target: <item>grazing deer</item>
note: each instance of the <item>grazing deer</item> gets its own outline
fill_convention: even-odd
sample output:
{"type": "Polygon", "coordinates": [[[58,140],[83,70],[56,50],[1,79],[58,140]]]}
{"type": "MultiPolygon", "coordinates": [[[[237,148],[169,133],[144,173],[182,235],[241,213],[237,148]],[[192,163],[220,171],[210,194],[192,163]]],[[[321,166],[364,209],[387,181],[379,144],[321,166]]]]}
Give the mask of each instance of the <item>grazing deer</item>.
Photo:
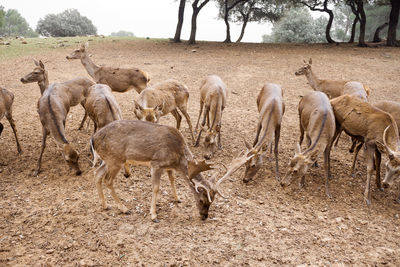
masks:
{"type": "Polygon", "coordinates": [[[205,152],[204,157],[206,159],[211,159],[217,148],[217,134],[218,136],[218,149],[222,150],[221,141],[221,125],[222,113],[226,105],[227,93],[226,86],[220,77],[216,75],[210,75],[203,80],[200,87],[200,109],[195,131],[196,133],[201,115],[203,113],[203,118],[198,136],[194,147],[198,147],[203,129],[206,133],[204,141],[205,152]],[[207,128],[205,126],[207,120],[207,128]],[[203,111],[203,106],[204,108],[204,114],[203,111]]]}
{"type": "Polygon", "coordinates": [[[156,211],[156,202],[159,191],[160,179],[164,171],[167,171],[171,184],[175,201],[178,201],[175,185],[175,171],[180,172],[184,177],[188,183],[194,195],[202,219],[205,220],[208,216],[209,208],[215,198],[216,194],[222,195],[219,189],[220,183],[231,174],[227,172],[221,179],[215,182],[215,176],[208,180],[201,175],[201,172],[212,169],[211,165],[204,162],[196,162],[181,133],[176,128],[158,124],[140,121],[119,120],[111,123],[96,132],[93,136],[90,142],[94,160],[94,166],[99,158],[103,162],[94,172],[95,180],[99,196],[102,204],[102,208],[106,210],[106,205],[103,193],[102,184],[103,180],[110,190],[113,198],[117,203],[119,208],[123,213],[127,213],[128,209],[124,206],[116,194],[113,185],[113,181],[123,164],[128,163],[136,165],[140,165],[149,166],[151,170],[152,188],[152,197],[150,213],[153,221],[158,222],[156,211]]]}
{"type": "Polygon", "coordinates": [[[187,108],[189,95],[188,88],[183,84],[178,81],[170,79],[145,89],[140,94],[137,101],[135,101],[135,108],[134,113],[139,120],[143,120],[158,123],[160,117],[171,113],[175,118],[177,122],[176,127],[178,129],[180,128],[181,118],[182,118],[178,111],[178,108],[186,118],[191,134],[192,140],[194,140],[192,125],[189,114],[187,112],[187,108]]]}
{"type": "Polygon", "coordinates": [[[250,160],[246,162],[246,167],[243,181],[247,182],[251,180],[262,166],[265,155],[268,150],[272,145],[274,139],[274,150],[276,167],[275,172],[276,179],[280,181],[278,158],[278,146],[280,135],[281,122],[285,110],[285,106],[283,102],[283,95],[280,85],[271,83],[266,83],[261,90],[257,98],[257,106],[260,114],[257,126],[257,131],[255,139],[252,146],[247,142],[245,140],[245,144],[250,153],[255,155],[250,160]]]}
{"type": "MultiPolygon", "coordinates": [[[[21,154],[22,152],[21,146],[20,146],[17,134],[17,130],[12,115],[12,106],[14,99],[14,94],[10,91],[4,88],[0,88],[0,120],[5,116],[9,122],[10,125],[13,131],[15,137],[17,148],[18,153],[21,154]]],[[[0,122],[0,136],[2,132],[4,127],[0,122]]]]}
{"type": "Polygon", "coordinates": [[[304,186],[305,175],[312,164],[315,163],[319,155],[323,152],[324,156],[325,182],[325,190],[328,198],[332,198],[330,191],[329,184],[329,180],[331,176],[330,165],[330,152],[335,135],[335,117],[331,105],[327,96],[323,93],[318,91],[309,93],[301,99],[298,109],[299,113],[300,129],[300,137],[299,144],[297,144],[295,154],[289,163],[286,174],[281,183],[282,186],[290,185],[293,180],[296,179],[301,178],[299,184],[300,188],[304,186]],[[302,152],[301,149],[301,145],[304,138],[304,132],[308,142],[308,146],[306,150],[302,152]]]}
{"type": "Polygon", "coordinates": [[[354,96],[348,95],[344,95],[331,100],[331,104],[335,114],[336,120],[347,134],[358,139],[365,143],[365,147],[367,166],[367,180],[364,195],[367,205],[371,204],[370,183],[374,168],[376,171],[376,182],[378,189],[383,190],[381,183],[380,173],[381,153],[388,153],[389,159],[386,163],[387,170],[385,177],[386,182],[398,177],[400,172],[400,153],[399,146],[400,144],[398,127],[393,117],[389,114],[354,96]]]}
{"type": "Polygon", "coordinates": [[[135,68],[125,69],[127,68],[115,68],[103,66],[99,66],[94,63],[90,58],[87,52],[88,43],[82,44],[80,48],[73,51],[70,55],[66,56],[67,60],[74,59],[80,59],[82,64],[86,69],[89,75],[93,78],[96,83],[107,84],[113,91],[120,92],[126,92],[133,88],[139,93],[146,88],[147,84],[150,80],[149,75],[145,72],[139,69],[135,68]]]}
{"type": "MultiPolygon", "coordinates": [[[[312,59],[310,58],[308,64],[304,59],[303,61],[304,63],[302,67],[295,72],[295,76],[305,75],[307,79],[309,84],[314,90],[323,92],[327,95],[330,100],[341,95],[343,95],[344,85],[350,81],[338,80],[322,80],[318,79],[316,75],[313,72],[311,68],[312,63],[312,59]]],[[[368,97],[371,91],[369,87],[365,85],[363,85],[365,91],[368,97]]]]}
{"type": "MultiPolygon", "coordinates": [[[[69,105],[71,107],[80,104],[85,108],[85,100],[84,91],[94,84],[94,82],[87,78],[76,78],[59,84],[61,84],[68,87],[68,91],[69,105]]],[[[49,86],[48,73],[44,65],[40,59],[38,63],[38,61],[34,60],[35,67],[32,72],[29,73],[20,79],[22,83],[26,84],[27,83],[37,82],[40,89],[41,96],[49,86]]],[[[87,113],[85,109],[85,114],[78,129],[82,128],[87,117],[87,113]]]]}

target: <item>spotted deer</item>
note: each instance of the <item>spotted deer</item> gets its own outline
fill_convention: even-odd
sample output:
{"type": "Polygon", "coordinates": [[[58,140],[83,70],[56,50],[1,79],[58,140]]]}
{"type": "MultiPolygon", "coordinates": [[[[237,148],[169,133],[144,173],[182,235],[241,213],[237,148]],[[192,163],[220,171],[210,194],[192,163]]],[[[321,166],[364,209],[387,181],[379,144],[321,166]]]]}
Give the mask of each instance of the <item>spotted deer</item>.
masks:
{"type": "MultiPolygon", "coordinates": [[[[80,77],[61,83],[60,83],[68,88],[68,92],[69,104],[70,107],[80,104],[85,108],[85,100],[84,91],[94,84],[94,82],[87,78],[80,77]]],[[[35,67],[34,67],[33,71],[29,73],[20,79],[22,83],[26,84],[28,83],[37,82],[42,96],[49,85],[48,73],[42,61],[40,60],[38,61],[34,60],[35,67]]],[[[78,129],[82,129],[82,128],[87,117],[87,113],[85,109],[85,114],[78,129]]]]}
{"type": "Polygon", "coordinates": [[[152,186],[152,198],[150,212],[151,218],[154,222],[158,222],[156,211],[156,203],[159,192],[160,180],[162,174],[167,171],[172,188],[175,201],[179,201],[176,191],[175,184],[175,172],[177,171],[181,173],[188,184],[193,194],[197,204],[201,218],[204,220],[208,217],[209,209],[217,194],[223,196],[219,188],[222,181],[228,177],[231,173],[227,172],[220,180],[216,181],[216,174],[210,179],[204,178],[200,173],[209,170],[213,167],[204,161],[198,162],[194,159],[193,155],[180,132],[175,128],[163,125],[141,121],[118,120],[111,123],[96,132],[91,139],[90,144],[94,159],[94,166],[98,160],[102,161],[101,165],[94,171],[95,181],[101,202],[102,208],[106,210],[106,204],[103,193],[102,182],[111,190],[111,194],[113,198],[118,205],[119,210],[126,213],[130,210],[123,204],[116,194],[113,184],[115,178],[124,163],[129,163],[135,165],[142,165],[150,167],[152,186]]]}
{"type": "MultiPolygon", "coordinates": [[[[21,154],[22,150],[18,139],[16,126],[12,116],[12,106],[14,99],[14,94],[10,91],[4,88],[0,87],[0,120],[5,116],[9,123],[13,131],[15,138],[18,153],[21,154]]],[[[4,127],[2,123],[0,123],[0,136],[2,132],[4,128],[4,127]]]]}
{"type": "Polygon", "coordinates": [[[297,145],[294,157],[290,161],[285,176],[281,182],[281,186],[287,186],[291,184],[293,180],[300,178],[299,186],[303,188],[306,173],[313,163],[315,163],[319,155],[323,153],[324,157],[325,183],[325,191],[328,198],[332,198],[330,191],[329,184],[329,180],[331,176],[330,165],[330,153],[335,134],[335,117],[330,103],[328,97],[324,93],[317,91],[313,91],[304,96],[300,101],[298,109],[300,125],[300,139],[297,145]],[[301,145],[305,135],[307,139],[307,149],[301,152],[301,145]]]}
{"type": "Polygon", "coordinates": [[[82,64],[85,68],[90,76],[93,78],[96,83],[107,84],[113,91],[118,92],[126,92],[134,88],[139,94],[147,85],[150,80],[149,75],[145,72],[139,69],[135,68],[116,68],[104,66],[98,66],[92,61],[87,53],[88,43],[85,44],[81,44],[80,48],[73,51],[70,55],[65,57],[69,60],[76,59],[80,59],[82,64]]]}
{"type": "Polygon", "coordinates": [[[177,123],[175,127],[179,130],[182,116],[179,114],[178,109],[182,112],[188,124],[192,139],[194,141],[193,129],[190,117],[187,111],[187,108],[189,96],[188,88],[182,83],[172,79],[164,81],[147,88],[141,92],[137,100],[134,101],[135,105],[134,113],[139,120],[141,120],[158,123],[161,116],[164,116],[170,113],[175,117],[177,123]]]}
{"type": "Polygon", "coordinates": [[[381,157],[381,153],[387,154],[389,159],[386,163],[386,171],[384,183],[389,184],[393,180],[399,178],[400,168],[400,152],[399,147],[400,143],[398,127],[395,120],[392,115],[354,96],[348,95],[344,95],[331,100],[331,104],[333,108],[336,119],[342,129],[349,135],[365,143],[365,153],[367,164],[367,175],[366,186],[364,194],[364,198],[367,204],[371,205],[371,200],[370,183],[374,170],[376,171],[376,185],[379,190],[383,190],[380,174],[381,157]]]}
{"type": "Polygon", "coordinates": [[[266,83],[262,88],[257,97],[257,106],[259,113],[259,119],[258,119],[256,136],[252,146],[247,142],[245,141],[246,149],[251,152],[249,153],[254,155],[246,164],[245,174],[243,179],[244,183],[250,181],[256,174],[262,166],[267,152],[272,146],[274,140],[275,168],[275,174],[276,180],[280,180],[278,156],[278,148],[282,118],[285,111],[285,106],[283,100],[283,93],[280,85],[271,83],[266,83]]]}
{"type": "Polygon", "coordinates": [[[201,135],[204,130],[206,134],[204,140],[204,145],[205,149],[204,158],[210,160],[217,149],[222,150],[221,139],[221,128],[222,114],[226,104],[227,94],[227,90],[226,86],[220,77],[216,75],[210,75],[203,80],[200,86],[200,109],[195,131],[196,133],[201,115],[203,114],[203,118],[201,124],[199,133],[196,141],[195,146],[199,146],[201,135]]]}

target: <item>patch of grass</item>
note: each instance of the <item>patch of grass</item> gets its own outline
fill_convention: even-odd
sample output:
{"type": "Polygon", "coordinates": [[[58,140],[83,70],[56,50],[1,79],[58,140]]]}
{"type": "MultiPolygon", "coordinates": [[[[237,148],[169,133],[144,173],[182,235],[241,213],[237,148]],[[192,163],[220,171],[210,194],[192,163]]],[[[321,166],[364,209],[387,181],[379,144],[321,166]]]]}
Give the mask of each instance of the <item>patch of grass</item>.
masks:
{"type": "Polygon", "coordinates": [[[62,37],[58,38],[27,38],[23,39],[28,43],[23,45],[21,39],[13,39],[11,38],[5,39],[1,42],[10,42],[10,45],[0,45],[0,62],[18,57],[40,53],[42,53],[48,50],[57,49],[61,49],[67,47],[77,47],[79,43],[88,42],[95,44],[95,43],[108,42],[122,40],[135,40],[140,39],[133,37],[68,37],[62,37]]]}

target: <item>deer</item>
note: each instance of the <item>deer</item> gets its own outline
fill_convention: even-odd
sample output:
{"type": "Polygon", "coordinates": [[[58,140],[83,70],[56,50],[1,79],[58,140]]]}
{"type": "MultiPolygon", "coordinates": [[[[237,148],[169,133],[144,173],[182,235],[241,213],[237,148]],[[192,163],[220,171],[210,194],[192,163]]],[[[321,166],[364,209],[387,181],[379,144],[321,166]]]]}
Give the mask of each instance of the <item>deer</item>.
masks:
{"type": "Polygon", "coordinates": [[[252,146],[245,140],[245,144],[248,151],[254,155],[246,164],[245,172],[243,180],[246,183],[252,179],[263,165],[263,161],[269,148],[272,147],[272,143],[274,139],[275,171],[275,176],[277,181],[280,181],[278,154],[278,148],[282,118],[285,111],[285,105],[283,101],[283,93],[280,85],[272,83],[266,83],[262,88],[257,97],[257,106],[259,113],[259,119],[258,119],[256,136],[252,146]]]}
{"type": "Polygon", "coordinates": [[[318,91],[313,91],[304,96],[300,101],[298,108],[300,127],[300,139],[296,146],[295,155],[289,162],[286,173],[281,182],[281,186],[284,187],[290,185],[292,181],[300,178],[299,185],[300,188],[304,187],[305,176],[308,170],[316,161],[319,155],[323,153],[324,157],[325,183],[325,193],[328,198],[332,198],[329,186],[329,179],[331,178],[330,163],[330,153],[336,131],[335,118],[332,107],[326,94],[318,91]],[[307,149],[301,152],[301,145],[304,138],[305,133],[308,143],[307,149]]]}
{"type": "MultiPolygon", "coordinates": [[[[85,107],[85,100],[84,91],[95,83],[88,78],[80,77],[61,83],[68,88],[69,106],[71,107],[81,104],[84,109],[85,107]]],[[[33,60],[35,65],[33,71],[29,73],[20,79],[21,82],[25,84],[35,82],[37,82],[40,89],[41,95],[43,95],[45,91],[49,86],[48,72],[45,67],[42,61],[33,60]]],[[[85,113],[83,118],[78,129],[82,129],[87,117],[87,113],[85,109],[85,113]]]]}
{"type": "MultiPolygon", "coordinates": [[[[341,95],[343,95],[344,85],[350,81],[342,80],[324,80],[318,79],[316,75],[313,72],[311,68],[312,64],[312,59],[310,58],[308,63],[303,59],[303,66],[296,71],[295,74],[297,76],[305,75],[307,79],[309,84],[314,90],[323,92],[327,95],[330,100],[341,95]]],[[[372,91],[367,85],[362,85],[368,97],[372,91]]]]}
{"type": "Polygon", "coordinates": [[[365,143],[365,150],[367,166],[367,176],[366,185],[364,193],[364,198],[367,205],[371,205],[371,199],[370,184],[371,178],[375,168],[376,174],[376,184],[378,189],[382,191],[383,189],[380,175],[381,155],[383,153],[387,154],[389,159],[386,162],[385,185],[391,181],[398,178],[400,171],[399,131],[395,120],[392,115],[352,95],[344,95],[331,100],[331,104],[333,108],[336,120],[347,134],[365,143]]]}
{"type": "MultiPolygon", "coordinates": [[[[17,129],[14,120],[12,116],[12,106],[14,99],[14,94],[10,91],[4,88],[0,87],[0,120],[5,116],[9,123],[13,131],[16,143],[18,154],[22,154],[22,149],[19,142],[17,134],[17,129]]],[[[0,136],[2,132],[4,128],[4,127],[2,123],[0,123],[0,136]]]]}
{"type": "Polygon", "coordinates": [[[204,139],[204,146],[205,150],[204,157],[206,159],[211,159],[216,151],[218,145],[218,150],[222,150],[221,139],[221,124],[222,114],[226,104],[227,94],[227,90],[226,86],[220,77],[216,75],[209,75],[202,80],[200,87],[200,109],[196,125],[195,132],[197,132],[201,115],[203,114],[203,118],[201,124],[200,131],[196,140],[195,147],[199,146],[202,131],[206,131],[206,135],[204,139]],[[207,128],[205,126],[207,121],[207,128]],[[204,113],[202,112],[204,107],[204,113]],[[217,134],[218,136],[218,142],[217,139],[217,134]]]}
{"type": "Polygon", "coordinates": [[[170,113],[176,118],[176,128],[180,129],[181,120],[182,116],[178,113],[178,108],[185,117],[191,133],[191,137],[194,143],[194,138],[192,125],[190,117],[187,111],[187,109],[189,94],[187,86],[177,80],[169,79],[167,80],[146,88],[141,92],[136,100],[134,100],[135,107],[134,112],[136,116],[139,120],[143,120],[151,122],[158,123],[161,116],[164,116],[170,113]]]}
{"type": "Polygon", "coordinates": [[[179,202],[175,186],[175,172],[180,172],[188,184],[194,196],[202,220],[207,220],[209,209],[217,194],[225,198],[220,189],[221,182],[227,178],[232,173],[228,171],[218,180],[216,180],[217,173],[209,179],[204,178],[201,173],[212,169],[213,165],[204,161],[197,162],[185,141],[181,133],[176,128],[164,125],[143,121],[116,120],[110,123],[96,132],[92,137],[90,141],[90,146],[93,156],[93,166],[95,166],[98,160],[102,161],[101,165],[94,171],[95,182],[101,202],[102,210],[107,208],[104,197],[102,183],[111,190],[111,194],[119,209],[123,213],[128,213],[129,209],[123,204],[116,194],[113,184],[115,178],[124,163],[129,163],[135,165],[141,165],[150,167],[152,186],[152,196],[150,212],[152,222],[158,222],[156,210],[156,204],[159,191],[161,176],[166,170],[173,190],[173,196],[175,201],[179,202]]]}
{"type": "Polygon", "coordinates": [[[103,66],[98,66],[92,61],[87,53],[88,43],[84,44],[81,44],[80,48],[74,50],[71,54],[66,56],[67,60],[80,59],[82,64],[85,68],[90,76],[93,78],[96,83],[107,84],[113,91],[122,93],[134,89],[139,93],[146,88],[148,83],[150,79],[149,75],[145,72],[137,68],[118,68],[103,66]]]}

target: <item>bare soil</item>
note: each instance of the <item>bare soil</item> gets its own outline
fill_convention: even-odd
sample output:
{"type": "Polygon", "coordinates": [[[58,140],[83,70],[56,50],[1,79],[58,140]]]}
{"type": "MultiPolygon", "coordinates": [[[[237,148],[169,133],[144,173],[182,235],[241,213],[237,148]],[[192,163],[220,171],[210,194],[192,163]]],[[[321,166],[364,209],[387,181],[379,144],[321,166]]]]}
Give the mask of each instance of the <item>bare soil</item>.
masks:
{"type": "MultiPolygon", "coordinates": [[[[148,167],[134,167],[132,177],[127,179],[120,173],[115,184],[117,192],[132,212],[128,215],[120,214],[107,190],[106,194],[110,210],[102,211],[93,179],[88,143],[92,130],[77,131],[84,109],[78,106],[72,108],[67,118],[67,138],[80,152],[81,176],[75,176],[64,161],[53,140],[49,137],[43,160],[42,171],[38,177],[32,176],[39,153],[41,141],[41,127],[36,107],[40,92],[37,84],[22,85],[18,80],[33,69],[32,58],[42,59],[49,72],[50,82],[59,82],[88,74],[79,61],[68,62],[64,57],[75,48],[71,46],[0,62],[0,84],[16,93],[13,110],[23,151],[23,155],[18,156],[11,129],[6,120],[2,120],[5,127],[0,142],[0,199],[0,265],[21,266],[49,265],[54,266],[240,266],[301,265],[400,265],[400,205],[394,202],[400,192],[398,185],[381,192],[372,185],[372,205],[367,206],[363,198],[366,176],[366,167],[362,153],[359,158],[356,178],[350,176],[351,155],[348,151],[351,142],[343,136],[338,147],[332,150],[332,171],[331,192],[334,199],[326,199],[324,187],[324,172],[322,167],[311,169],[306,178],[306,186],[300,190],[296,183],[283,190],[274,178],[274,161],[269,159],[253,181],[247,184],[242,183],[243,172],[242,168],[223,184],[223,191],[231,197],[226,200],[218,197],[211,207],[209,220],[201,221],[192,194],[182,177],[177,177],[177,187],[182,203],[174,205],[170,185],[165,173],[161,184],[162,196],[157,204],[160,223],[153,223],[148,215],[150,206],[151,186],[148,167]]],[[[311,90],[304,77],[297,77],[293,74],[301,65],[303,59],[313,58],[313,70],[322,79],[350,79],[364,82],[372,88],[371,102],[386,99],[399,101],[400,67],[400,50],[393,48],[359,48],[351,45],[287,45],[202,43],[192,46],[153,40],[100,42],[89,47],[94,62],[119,67],[138,67],[150,73],[152,84],[172,77],[184,82],[190,89],[189,112],[194,125],[199,111],[199,85],[202,78],[210,74],[217,74],[225,81],[230,91],[222,125],[222,150],[217,153],[213,160],[227,164],[244,148],[243,137],[250,141],[254,139],[257,119],[256,97],[264,82],[274,82],[283,85],[286,110],[283,121],[279,151],[281,172],[285,172],[285,167],[294,150],[299,134],[297,107],[300,97],[311,90]]],[[[125,119],[134,119],[133,100],[138,94],[134,91],[122,94],[115,93],[125,119]]],[[[161,123],[175,126],[175,119],[170,115],[161,118],[161,123]]],[[[181,131],[189,141],[188,127],[183,118],[181,131]]],[[[203,148],[190,147],[197,157],[201,159],[203,148]]]]}

